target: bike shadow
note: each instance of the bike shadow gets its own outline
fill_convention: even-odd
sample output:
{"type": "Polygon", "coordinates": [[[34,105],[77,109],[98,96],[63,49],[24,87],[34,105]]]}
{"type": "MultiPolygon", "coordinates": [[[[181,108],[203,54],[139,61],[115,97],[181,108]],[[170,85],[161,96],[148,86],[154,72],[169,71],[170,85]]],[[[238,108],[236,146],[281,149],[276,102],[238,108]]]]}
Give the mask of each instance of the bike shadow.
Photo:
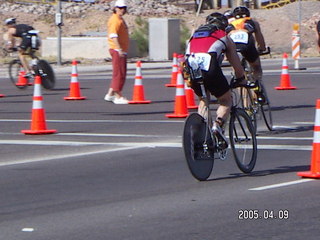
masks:
{"type": "Polygon", "coordinates": [[[211,178],[206,181],[218,181],[231,179],[248,178],[252,178],[280,174],[293,172],[308,171],[310,170],[310,165],[298,165],[296,166],[282,166],[272,169],[268,169],[264,170],[254,171],[249,174],[241,173],[232,173],[225,177],[211,178]]]}

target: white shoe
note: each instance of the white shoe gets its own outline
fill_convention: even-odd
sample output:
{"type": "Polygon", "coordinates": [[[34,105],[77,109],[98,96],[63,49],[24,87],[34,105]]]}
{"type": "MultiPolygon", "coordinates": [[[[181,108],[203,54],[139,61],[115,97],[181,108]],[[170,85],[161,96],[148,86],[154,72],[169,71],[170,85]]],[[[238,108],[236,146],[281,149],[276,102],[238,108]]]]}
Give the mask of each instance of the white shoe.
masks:
{"type": "Polygon", "coordinates": [[[104,98],[104,100],[112,102],[115,98],[115,96],[110,95],[106,94],[104,98]]]}
{"type": "Polygon", "coordinates": [[[222,128],[217,124],[219,123],[214,122],[212,129],[213,133],[218,137],[219,145],[220,143],[223,148],[224,149],[228,147],[228,143],[226,137],[225,137],[223,128],[222,128]]]}
{"type": "Polygon", "coordinates": [[[123,97],[119,97],[121,98],[114,98],[113,103],[116,104],[128,104],[129,101],[125,98],[123,97]]]}

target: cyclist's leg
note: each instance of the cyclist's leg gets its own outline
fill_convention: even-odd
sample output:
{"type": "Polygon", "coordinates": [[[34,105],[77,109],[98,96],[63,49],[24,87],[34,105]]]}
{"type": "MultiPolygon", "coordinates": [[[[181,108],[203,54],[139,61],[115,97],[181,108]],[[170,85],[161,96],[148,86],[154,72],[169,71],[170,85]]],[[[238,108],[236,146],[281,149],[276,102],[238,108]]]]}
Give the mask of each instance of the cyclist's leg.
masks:
{"type": "Polygon", "coordinates": [[[231,108],[232,104],[231,92],[229,89],[228,91],[218,98],[219,105],[217,109],[216,120],[217,124],[218,122],[221,128],[226,121],[230,113],[231,108]]]}
{"type": "Polygon", "coordinates": [[[20,46],[18,47],[19,51],[18,49],[19,58],[24,69],[26,73],[26,75],[30,74],[31,70],[28,64],[27,60],[25,56],[26,56],[26,51],[30,45],[31,43],[31,39],[26,37],[23,37],[20,46]]]}

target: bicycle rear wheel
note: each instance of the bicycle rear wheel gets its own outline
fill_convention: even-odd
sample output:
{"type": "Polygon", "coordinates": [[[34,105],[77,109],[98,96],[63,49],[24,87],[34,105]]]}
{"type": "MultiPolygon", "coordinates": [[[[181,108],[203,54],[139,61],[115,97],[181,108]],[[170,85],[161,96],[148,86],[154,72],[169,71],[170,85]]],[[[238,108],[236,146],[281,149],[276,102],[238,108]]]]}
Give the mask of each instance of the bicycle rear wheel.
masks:
{"type": "Polygon", "coordinates": [[[250,173],[253,169],[255,165],[257,156],[257,144],[255,132],[253,128],[251,120],[247,114],[243,109],[233,108],[231,114],[229,125],[229,131],[230,143],[233,154],[237,165],[242,172],[246,173],[250,173]]]}
{"type": "Polygon", "coordinates": [[[191,173],[197,180],[202,181],[207,180],[211,173],[213,168],[214,160],[214,143],[212,139],[207,125],[203,117],[197,113],[192,113],[186,120],[184,128],[183,137],[183,145],[185,156],[187,163],[189,169],[191,173]]]}
{"type": "Polygon", "coordinates": [[[264,103],[260,103],[260,109],[262,113],[263,117],[263,118],[268,129],[271,131],[273,130],[273,124],[272,113],[269,98],[268,98],[266,90],[262,82],[260,82],[260,87],[263,94],[265,98],[265,99],[264,103]]]}
{"type": "Polygon", "coordinates": [[[19,89],[23,89],[27,87],[28,85],[28,79],[26,78],[24,78],[20,75],[24,74],[24,70],[20,60],[17,59],[10,61],[8,70],[9,72],[9,77],[14,86],[18,88],[19,89]]]}
{"type": "Polygon", "coordinates": [[[42,81],[42,85],[44,88],[49,90],[54,88],[55,82],[55,75],[53,70],[51,66],[47,61],[43,60],[39,59],[41,60],[38,60],[36,74],[39,74],[41,77],[42,81]]]}

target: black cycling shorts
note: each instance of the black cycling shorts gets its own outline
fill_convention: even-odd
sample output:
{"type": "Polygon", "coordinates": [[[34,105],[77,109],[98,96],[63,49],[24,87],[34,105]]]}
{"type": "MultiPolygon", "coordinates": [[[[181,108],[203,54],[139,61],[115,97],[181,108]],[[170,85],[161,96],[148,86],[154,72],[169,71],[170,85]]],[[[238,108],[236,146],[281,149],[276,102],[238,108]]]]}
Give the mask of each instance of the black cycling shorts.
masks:
{"type": "Polygon", "coordinates": [[[259,57],[259,53],[256,48],[255,44],[255,40],[253,36],[251,35],[250,34],[248,44],[239,43],[235,43],[236,45],[237,50],[240,51],[243,56],[247,61],[251,63],[256,61],[259,57]]]}
{"type": "MultiPolygon", "coordinates": [[[[204,85],[207,90],[213,95],[217,98],[218,98],[225,94],[230,88],[229,84],[226,78],[223,73],[219,63],[216,56],[216,52],[209,55],[212,55],[211,59],[210,66],[209,70],[207,71],[202,70],[202,74],[204,81],[204,85]]],[[[191,89],[192,88],[193,89],[197,96],[202,96],[200,85],[197,83],[192,83],[191,89]]]]}

